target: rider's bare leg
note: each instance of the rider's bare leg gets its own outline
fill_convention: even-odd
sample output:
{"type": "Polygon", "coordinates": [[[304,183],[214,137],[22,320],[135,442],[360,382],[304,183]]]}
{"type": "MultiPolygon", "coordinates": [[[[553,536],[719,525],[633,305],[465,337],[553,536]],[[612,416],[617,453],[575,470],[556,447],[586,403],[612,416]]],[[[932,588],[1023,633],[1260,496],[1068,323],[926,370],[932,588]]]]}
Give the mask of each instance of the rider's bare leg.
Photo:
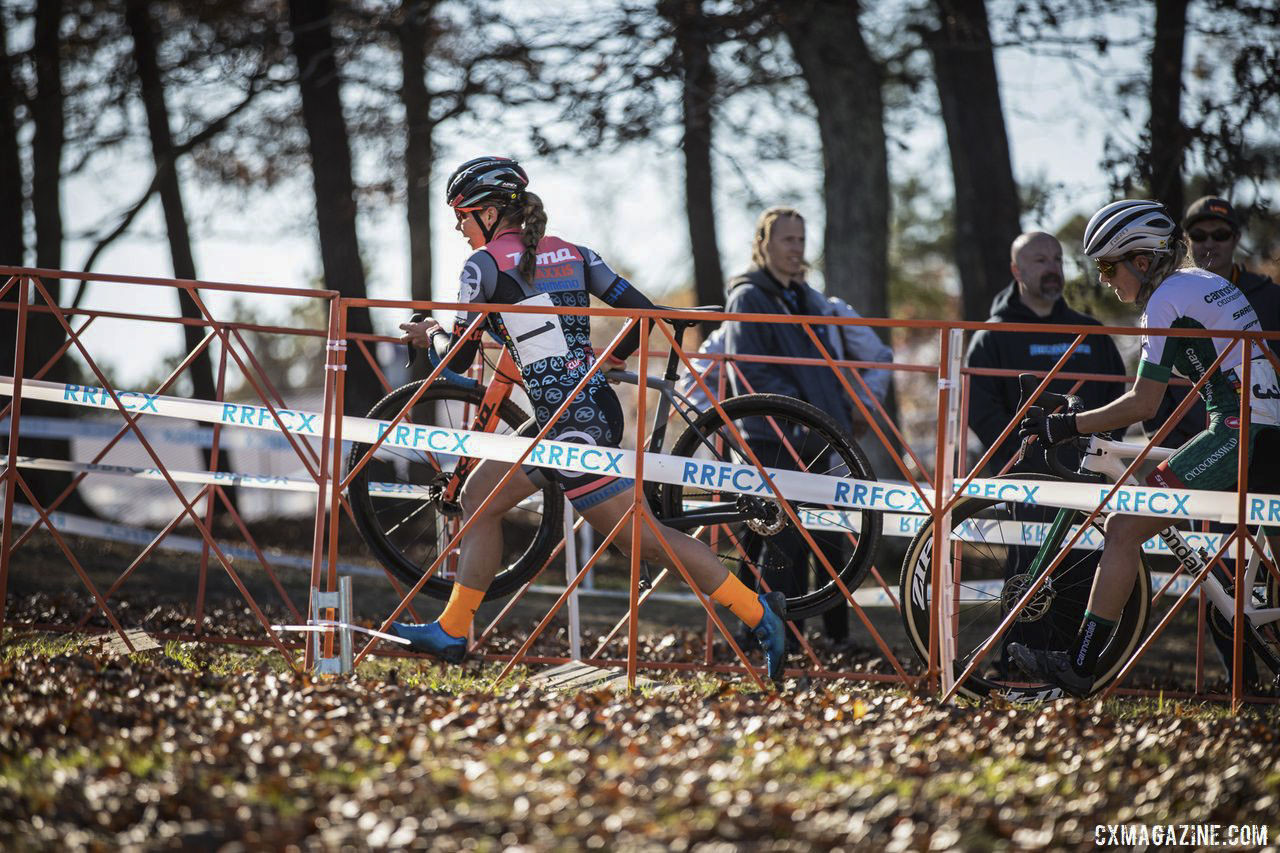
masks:
{"type": "Polygon", "coordinates": [[[1140,565],[1140,551],[1142,544],[1169,525],[1168,519],[1129,515],[1111,514],[1105,524],[1105,544],[1088,603],[1088,611],[1106,620],[1117,621],[1132,590],[1140,565]]]}
{"type": "Polygon", "coordinates": [[[465,521],[476,518],[461,542],[457,581],[471,589],[483,591],[487,590],[500,566],[503,550],[502,520],[506,514],[538,489],[522,470],[516,471],[496,496],[481,508],[485,501],[511,466],[507,462],[483,461],[468,475],[461,498],[465,521]]]}
{"type": "MultiPolygon", "coordinates": [[[[657,523],[657,528],[693,581],[702,592],[727,607],[749,626],[754,627],[761,619],[763,612],[758,596],[727,570],[712,550],[704,543],[684,533],[657,523]]],[[[607,535],[634,503],[633,492],[628,491],[606,499],[594,507],[581,511],[582,516],[597,530],[607,535]]],[[[641,526],[641,559],[676,569],[658,538],[646,523],[641,526]]],[[[629,527],[623,529],[612,543],[625,555],[631,555],[632,534],[629,527]]]]}
{"type": "Polygon", "coordinates": [[[463,489],[461,499],[465,522],[472,522],[461,543],[458,571],[448,603],[438,619],[440,628],[453,637],[464,637],[470,629],[474,615],[497,571],[503,555],[502,520],[505,514],[537,489],[522,470],[516,471],[492,500],[487,500],[510,467],[506,462],[486,461],[479,464],[469,475],[463,489]]]}

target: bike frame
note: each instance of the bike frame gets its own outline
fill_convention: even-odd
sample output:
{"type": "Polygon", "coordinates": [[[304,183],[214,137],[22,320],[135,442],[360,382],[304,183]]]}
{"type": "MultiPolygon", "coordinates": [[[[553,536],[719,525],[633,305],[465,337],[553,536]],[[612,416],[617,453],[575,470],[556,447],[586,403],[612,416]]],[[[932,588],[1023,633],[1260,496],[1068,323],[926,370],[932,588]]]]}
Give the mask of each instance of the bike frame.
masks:
{"type": "MultiPolygon", "coordinates": [[[[677,413],[689,427],[702,412],[684,395],[676,390],[680,364],[678,352],[673,348],[669,354],[665,371],[661,376],[644,376],[646,387],[658,392],[659,398],[655,412],[654,428],[645,447],[647,452],[661,452],[671,413],[677,413]]],[[[510,397],[521,371],[510,354],[504,346],[493,369],[493,378],[469,427],[472,431],[490,432],[498,425],[501,403],[510,397]]],[[[671,528],[684,531],[721,523],[740,521],[743,513],[734,504],[726,502],[719,507],[694,508],[675,518],[658,517],[658,521],[671,528]]],[[[458,501],[463,481],[479,460],[465,457],[460,459],[441,489],[446,501],[458,501]]],[[[609,382],[639,386],[640,376],[637,372],[615,369],[602,373],[609,382]]],[[[674,335],[677,346],[681,343],[683,332],[693,324],[682,320],[675,324],[674,335]]],[[[784,436],[780,436],[792,455],[797,456],[784,436]]]]}
{"type": "MultiPolygon", "coordinates": [[[[1094,435],[1090,438],[1080,465],[1081,472],[1103,475],[1111,484],[1123,478],[1129,462],[1147,449],[1145,444],[1116,441],[1094,435]]],[[[1179,571],[1185,570],[1193,577],[1206,568],[1210,557],[1200,550],[1190,546],[1173,524],[1158,533],[1180,565],[1179,571]]],[[[1034,580],[1061,547],[1071,520],[1080,511],[1063,508],[1056,514],[1049,533],[1027,572],[1034,580]]],[[[1234,624],[1235,598],[1215,572],[1209,572],[1203,586],[1211,602],[1230,624],[1234,624]]],[[[1249,593],[1245,598],[1243,613],[1245,618],[1256,627],[1280,621],[1280,607],[1259,608],[1249,593]]],[[[1262,565],[1261,548],[1254,548],[1241,579],[1245,589],[1252,591],[1262,565]]],[[[1157,462],[1168,458],[1176,452],[1176,448],[1152,447],[1146,457],[1157,462]]],[[[1139,485],[1137,479],[1131,475],[1125,481],[1127,485],[1139,485]]]]}

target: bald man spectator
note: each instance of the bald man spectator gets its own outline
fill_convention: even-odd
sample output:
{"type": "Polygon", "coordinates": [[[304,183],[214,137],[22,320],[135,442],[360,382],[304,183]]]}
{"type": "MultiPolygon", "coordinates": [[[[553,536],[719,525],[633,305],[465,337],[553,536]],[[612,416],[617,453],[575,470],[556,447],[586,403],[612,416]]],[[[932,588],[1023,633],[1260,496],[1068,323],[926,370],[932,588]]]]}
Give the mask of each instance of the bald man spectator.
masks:
{"type": "MultiPolygon", "coordinates": [[[[1234,259],[1242,236],[1242,223],[1230,202],[1220,197],[1208,196],[1196,200],[1188,207],[1182,224],[1191,242],[1193,256],[1197,266],[1231,281],[1244,295],[1256,312],[1262,331],[1280,331],[1280,285],[1264,274],[1248,270],[1234,259]]],[[[1197,395],[1192,405],[1160,444],[1167,447],[1179,447],[1202,430],[1207,420],[1205,404],[1197,395]]],[[[1156,416],[1144,423],[1144,427],[1151,435],[1162,426],[1190,391],[1189,385],[1170,385],[1156,416]]],[[[1269,340],[1269,344],[1274,353],[1280,358],[1280,340],[1269,340]]]]}
{"type": "MultiPolygon", "coordinates": [[[[1063,297],[1064,279],[1061,244],[1053,235],[1043,232],[1030,232],[1019,235],[1011,245],[1011,270],[1014,280],[994,298],[988,323],[1055,324],[1081,326],[1101,324],[1094,318],[1069,307],[1063,297]]],[[[1072,333],[979,331],[973,337],[967,354],[968,367],[1036,372],[1046,372],[1053,367],[1077,337],[1072,333]]],[[[1020,395],[1017,377],[969,376],[969,425],[982,441],[984,451],[993,444],[1016,413],[1020,395]]],[[[1124,364],[1112,338],[1107,335],[1090,335],[1078,346],[1063,368],[1064,372],[1125,376],[1124,364]]],[[[1118,397],[1126,389],[1123,382],[1088,381],[1076,392],[1090,409],[1101,406],[1118,397]]],[[[995,452],[985,474],[1000,472],[1018,450],[1016,429],[995,452]]],[[[1070,447],[1059,448],[1059,458],[1069,466],[1078,465],[1078,457],[1070,447]]],[[[1050,390],[1062,394],[1071,390],[1075,380],[1057,380],[1050,385],[1050,390]]],[[[1019,471],[1043,471],[1043,465],[1029,462],[1019,471]]]]}

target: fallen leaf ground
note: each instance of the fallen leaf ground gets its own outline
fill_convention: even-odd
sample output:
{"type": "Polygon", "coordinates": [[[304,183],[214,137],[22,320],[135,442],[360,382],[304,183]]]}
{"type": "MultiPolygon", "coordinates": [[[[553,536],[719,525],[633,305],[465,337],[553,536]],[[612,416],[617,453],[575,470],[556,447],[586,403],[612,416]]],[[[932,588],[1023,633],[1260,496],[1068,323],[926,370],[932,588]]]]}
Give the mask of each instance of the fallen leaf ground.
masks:
{"type": "MultiPolygon", "coordinates": [[[[783,694],[759,693],[740,679],[701,678],[639,693],[550,693],[530,685],[527,671],[496,687],[494,664],[475,663],[452,669],[404,658],[372,658],[353,678],[314,682],[289,670],[277,653],[174,641],[136,655],[111,655],[94,637],[7,630],[0,641],[0,838],[5,849],[318,849],[361,848],[506,849],[952,849],[1092,848],[1097,824],[1267,824],[1272,845],[1280,831],[1280,712],[1270,705],[1231,716],[1223,706],[1151,701],[1067,702],[1035,710],[990,706],[943,707],[930,699],[849,682],[793,683],[783,694]]],[[[220,625],[251,627],[242,614],[221,613],[220,625]]]]}

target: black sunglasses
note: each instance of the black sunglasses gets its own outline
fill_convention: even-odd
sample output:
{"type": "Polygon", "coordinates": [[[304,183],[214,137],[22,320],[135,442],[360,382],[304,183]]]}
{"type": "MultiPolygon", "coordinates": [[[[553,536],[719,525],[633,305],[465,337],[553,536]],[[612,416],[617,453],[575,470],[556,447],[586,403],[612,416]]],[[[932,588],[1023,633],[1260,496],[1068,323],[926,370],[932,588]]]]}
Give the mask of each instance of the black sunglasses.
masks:
{"type": "Polygon", "coordinates": [[[1210,239],[1220,243],[1229,241],[1234,238],[1235,233],[1231,228],[1222,227],[1209,232],[1199,229],[1193,229],[1189,230],[1188,235],[1192,242],[1203,242],[1210,239]]]}

